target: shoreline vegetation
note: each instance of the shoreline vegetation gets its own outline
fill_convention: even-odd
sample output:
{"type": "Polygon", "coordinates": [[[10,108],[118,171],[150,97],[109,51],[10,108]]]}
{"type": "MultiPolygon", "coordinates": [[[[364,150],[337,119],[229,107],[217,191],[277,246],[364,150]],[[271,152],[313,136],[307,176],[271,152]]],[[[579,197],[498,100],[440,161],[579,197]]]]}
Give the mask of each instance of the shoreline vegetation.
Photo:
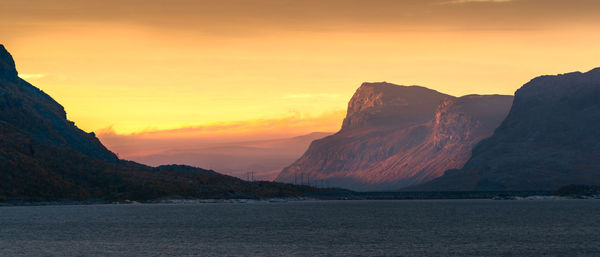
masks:
{"type": "Polygon", "coordinates": [[[357,192],[341,189],[331,189],[317,193],[307,193],[303,196],[283,197],[230,198],[218,198],[210,199],[175,197],[160,198],[141,201],[129,200],[121,200],[115,201],[99,199],[73,200],[61,200],[39,201],[16,199],[9,199],[0,201],[0,207],[15,206],[83,205],[112,204],[197,204],[220,203],[278,203],[304,201],[374,200],[490,200],[558,200],[581,199],[600,199],[600,186],[584,185],[569,185],[554,191],[466,191],[442,192],[357,192]]]}

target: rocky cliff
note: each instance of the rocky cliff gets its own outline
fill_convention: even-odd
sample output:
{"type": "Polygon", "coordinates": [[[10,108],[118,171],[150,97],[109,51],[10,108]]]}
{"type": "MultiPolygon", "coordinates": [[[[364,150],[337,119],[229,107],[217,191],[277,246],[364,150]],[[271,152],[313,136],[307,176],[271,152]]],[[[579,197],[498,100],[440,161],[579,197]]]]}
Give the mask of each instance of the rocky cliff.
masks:
{"type": "Polygon", "coordinates": [[[511,111],[506,119],[490,138],[485,140],[474,149],[472,156],[461,170],[449,170],[444,176],[412,190],[553,190],[569,184],[600,184],[600,67],[585,73],[577,72],[553,76],[542,76],[532,80],[516,91],[511,111]]]}
{"type": "Polygon", "coordinates": [[[308,183],[327,186],[335,186],[358,190],[390,190],[421,183],[440,176],[447,169],[461,167],[469,157],[472,146],[484,138],[490,136],[508,112],[513,97],[496,95],[485,96],[471,95],[457,98],[422,87],[412,86],[399,86],[387,83],[365,83],[356,92],[349,102],[347,116],[340,131],[333,135],[313,142],[307,151],[301,158],[281,172],[276,181],[299,183],[308,183]]]}
{"type": "Polygon", "coordinates": [[[341,130],[346,131],[357,129],[362,130],[366,128],[380,128],[384,129],[395,128],[403,128],[429,121],[436,110],[436,108],[441,101],[450,96],[424,87],[416,86],[400,86],[389,83],[384,82],[380,83],[363,83],[357,90],[348,103],[347,115],[343,122],[341,130]]]}

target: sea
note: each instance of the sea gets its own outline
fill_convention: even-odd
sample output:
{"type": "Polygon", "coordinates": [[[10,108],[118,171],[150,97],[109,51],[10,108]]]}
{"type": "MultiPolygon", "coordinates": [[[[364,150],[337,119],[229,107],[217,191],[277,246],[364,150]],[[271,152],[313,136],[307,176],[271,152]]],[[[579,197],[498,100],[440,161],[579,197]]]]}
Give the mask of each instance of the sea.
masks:
{"type": "Polygon", "coordinates": [[[38,206],[0,206],[0,256],[600,256],[600,200],[535,199],[531,200],[410,200],[256,201],[225,203],[61,205],[38,206]]]}

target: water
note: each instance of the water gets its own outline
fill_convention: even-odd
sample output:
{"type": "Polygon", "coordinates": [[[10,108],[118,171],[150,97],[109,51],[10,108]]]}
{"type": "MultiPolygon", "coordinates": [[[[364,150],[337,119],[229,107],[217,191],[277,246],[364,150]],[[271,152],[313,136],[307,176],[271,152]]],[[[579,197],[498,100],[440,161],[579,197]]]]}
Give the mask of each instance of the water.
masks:
{"type": "Polygon", "coordinates": [[[311,201],[276,203],[258,203],[170,205],[166,204],[134,205],[42,206],[0,207],[0,256],[600,256],[600,200],[554,200],[520,201],[464,200],[425,200],[419,201],[311,201]]]}

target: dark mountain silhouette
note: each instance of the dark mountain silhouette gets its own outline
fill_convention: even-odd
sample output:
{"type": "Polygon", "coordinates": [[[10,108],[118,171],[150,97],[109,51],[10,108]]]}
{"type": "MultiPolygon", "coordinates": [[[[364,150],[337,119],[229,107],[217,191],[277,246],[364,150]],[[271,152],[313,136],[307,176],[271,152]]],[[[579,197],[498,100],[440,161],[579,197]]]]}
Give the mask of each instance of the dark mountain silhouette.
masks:
{"type": "Polygon", "coordinates": [[[174,165],[151,167],[128,161],[120,160],[102,145],[93,133],[87,133],[77,128],[74,123],[66,119],[66,114],[63,107],[42,91],[19,78],[12,56],[0,44],[0,200],[11,199],[45,200],[68,199],[123,199],[142,200],[174,196],[207,198],[240,197],[282,196],[300,195],[317,189],[269,182],[248,182],[232,177],[219,174],[213,171],[188,166],[174,165]]]}
{"type": "Polygon", "coordinates": [[[444,176],[410,190],[553,190],[569,184],[600,184],[600,67],[585,73],[577,72],[553,76],[543,76],[535,78],[516,91],[514,102],[510,113],[493,135],[474,148],[472,156],[462,169],[447,171],[444,176]]]}
{"type": "Polygon", "coordinates": [[[383,82],[384,83],[364,83],[356,92],[348,104],[348,111],[341,130],[336,134],[313,142],[307,151],[301,158],[281,172],[276,181],[287,182],[305,182],[310,179],[313,183],[336,186],[358,190],[388,190],[421,183],[440,176],[447,169],[461,167],[469,157],[472,146],[484,138],[490,136],[508,112],[513,96],[490,95],[486,96],[470,95],[458,98],[419,86],[400,86],[383,82]]]}
{"type": "Polygon", "coordinates": [[[100,142],[93,133],[87,133],[77,128],[74,123],[66,119],[66,114],[63,107],[42,91],[18,77],[14,62],[11,56],[1,44],[0,47],[0,119],[1,126],[12,129],[17,129],[39,143],[56,147],[70,147],[87,156],[107,161],[114,162],[118,160],[115,154],[106,149],[100,142]]]}

